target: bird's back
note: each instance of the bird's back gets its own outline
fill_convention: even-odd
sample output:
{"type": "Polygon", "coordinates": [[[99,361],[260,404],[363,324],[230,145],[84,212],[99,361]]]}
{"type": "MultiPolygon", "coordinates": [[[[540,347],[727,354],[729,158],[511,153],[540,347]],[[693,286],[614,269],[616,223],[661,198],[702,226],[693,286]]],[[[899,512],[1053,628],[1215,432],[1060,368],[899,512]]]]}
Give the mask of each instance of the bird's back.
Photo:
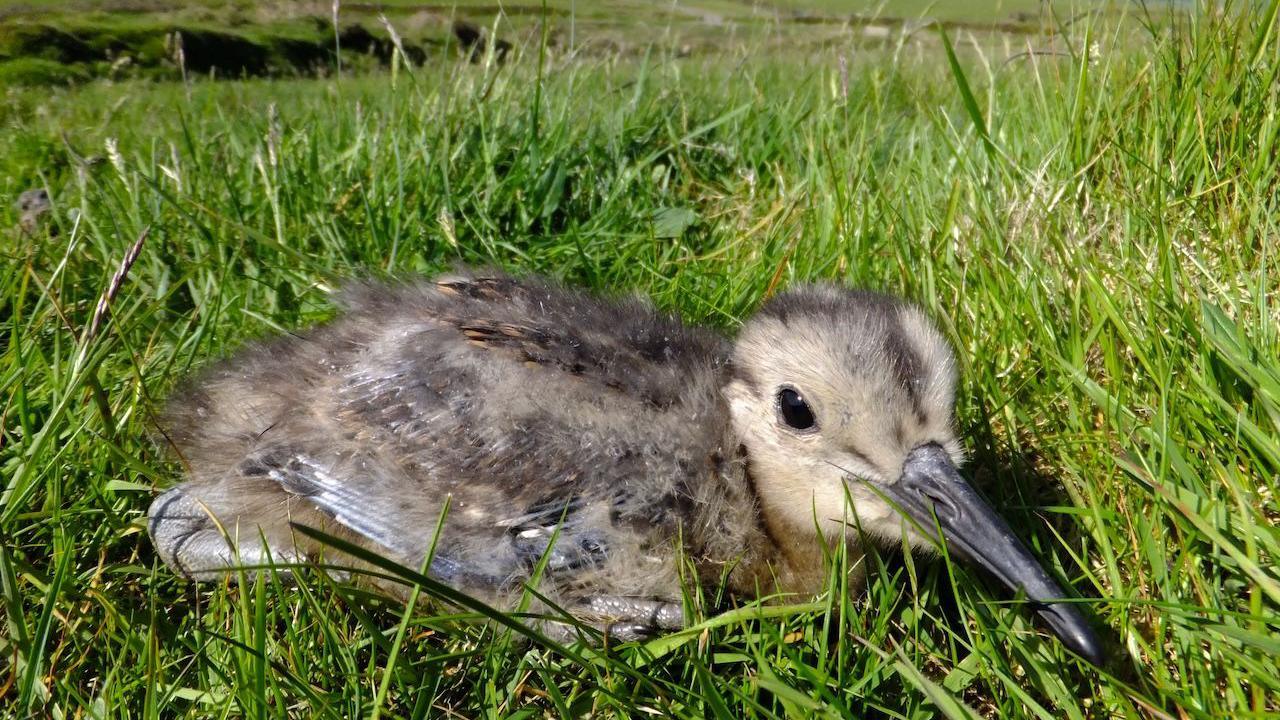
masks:
{"type": "Polygon", "coordinates": [[[284,542],[288,520],[315,522],[341,530],[408,564],[422,561],[447,498],[451,505],[431,570],[443,580],[481,592],[516,588],[543,555],[557,596],[607,584],[615,594],[670,594],[675,576],[672,541],[680,531],[696,556],[727,558],[756,523],[741,467],[737,467],[719,387],[728,357],[726,341],[713,332],[691,328],[636,299],[608,301],[543,282],[490,273],[457,275],[397,285],[361,284],[343,293],[339,318],[309,333],[248,349],[209,369],[171,402],[165,429],[191,472],[188,490],[225,522],[261,529],[271,542],[284,542]]]}

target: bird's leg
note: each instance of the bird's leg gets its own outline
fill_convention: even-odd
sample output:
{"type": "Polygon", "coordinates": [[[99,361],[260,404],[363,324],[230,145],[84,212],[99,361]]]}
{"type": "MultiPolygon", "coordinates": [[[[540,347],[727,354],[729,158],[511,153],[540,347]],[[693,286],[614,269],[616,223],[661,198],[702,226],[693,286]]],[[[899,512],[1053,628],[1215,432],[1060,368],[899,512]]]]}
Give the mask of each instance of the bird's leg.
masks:
{"type": "Polygon", "coordinates": [[[618,596],[597,596],[565,609],[578,621],[578,625],[552,619],[545,619],[535,624],[544,634],[555,640],[566,644],[577,641],[595,645],[600,641],[597,635],[587,632],[583,628],[593,628],[613,643],[645,640],[667,632],[682,628],[685,624],[683,612],[680,604],[646,598],[618,596]]]}
{"type": "Polygon", "coordinates": [[[587,621],[611,640],[617,642],[641,641],[669,631],[680,629],[685,625],[683,609],[679,604],[655,599],[620,596],[595,596],[575,612],[575,616],[587,621]]]}
{"type": "MultiPolygon", "coordinates": [[[[568,612],[583,626],[594,629],[614,643],[644,641],[657,635],[685,627],[685,613],[677,603],[637,597],[609,596],[597,596],[579,605],[567,607],[568,612]]],[[[548,619],[539,622],[539,627],[546,636],[562,643],[581,642],[592,644],[599,643],[599,638],[576,625],[548,619]]]]}
{"type": "Polygon", "coordinates": [[[642,598],[619,596],[596,596],[588,602],[587,607],[593,615],[618,625],[633,625],[649,628],[651,635],[656,631],[667,631],[680,629],[685,625],[683,609],[678,603],[642,598]]]}
{"type": "MultiPolygon", "coordinates": [[[[266,550],[260,541],[243,543],[238,547],[220,528],[206,508],[188,494],[179,486],[160,494],[153,502],[148,513],[148,529],[160,557],[169,566],[188,579],[196,581],[214,581],[230,575],[234,577],[233,569],[243,566],[264,566],[276,563],[288,564],[297,561],[297,554],[291,551],[266,550]]],[[[279,571],[282,578],[291,579],[292,575],[286,568],[279,571]]]]}

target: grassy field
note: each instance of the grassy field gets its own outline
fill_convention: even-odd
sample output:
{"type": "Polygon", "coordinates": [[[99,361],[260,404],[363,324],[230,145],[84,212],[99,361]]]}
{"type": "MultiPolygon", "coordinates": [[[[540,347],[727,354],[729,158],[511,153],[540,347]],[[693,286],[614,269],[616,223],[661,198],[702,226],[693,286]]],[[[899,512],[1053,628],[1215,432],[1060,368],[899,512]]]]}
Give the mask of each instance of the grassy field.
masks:
{"type": "Polygon", "coordinates": [[[535,44],[506,65],[452,61],[344,77],[183,83],[95,82],[68,89],[6,89],[0,97],[0,489],[0,717],[515,717],[1262,718],[1280,714],[1280,269],[1280,76],[1275,1],[1252,10],[1158,19],[1087,19],[1047,36],[951,32],[954,55],[936,30],[874,38],[853,29],[812,47],[742,46],[684,56],[668,43],[646,53],[542,54],[535,44]],[[871,559],[866,594],[827,593],[812,604],[729,610],[709,604],[704,625],[646,644],[559,653],[443,604],[415,614],[308,571],[301,585],[191,586],[162,568],[145,534],[144,511],[155,493],[179,480],[181,467],[147,439],[165,395],[180,377],[248,340],[328,317],[330,290],[348,276],[435,272],[457,262],[490,263],[600,288],[646,291],[663,307],[731,330],[770,291],[819,277],[902,293],[928,307],[957,347],[963,368],[958,423],[973,458],[965,469],[1057,576],[1074,586],[1109,648],[1102,671],[1073,660],[1006,594],[972,571],[890,552],[871,559]],[[54,207],[34,232],[23,231],[7,199],[31,187],[47,187],[54,207]],[[130,248],[145,235],[136,260],[96,324],[95,310],[130,248]]]}
{"type": "Polygon", "coordinates": [[[615,57],[644,54],[656,46],[669,46],[686,55],[708,52],[808,48],[842,42],[851,29],[879,36],[905,25],[919,28],[926,20],[981,30],[998,26],[1009,34],[1042,35],[1079,20],[1078,15],[1114,15],[1127,6],[1117,0],[1085,3],[1066,0],[935,1],[925,0],[692,0],[658,4],[645,0],[607,0],[596,2],[565,0],[512,0],[499,3],[471,0],[434,4],[396,0],[384,3],[301,3],[290,0],[256,2],[137,0],[46,2],[0,0],[0,85],[76,84],[91,79],[159,79],[327,76],[341,66],[360,72],[389,64],[392,47],[388,24],[395,27],[402,50],[421,65],[463,56],[452,28],[459,20],[521,46],[544,45],[556,52],[615,57]],[[552,32],[543,38],[544,15],[552,32]]]}

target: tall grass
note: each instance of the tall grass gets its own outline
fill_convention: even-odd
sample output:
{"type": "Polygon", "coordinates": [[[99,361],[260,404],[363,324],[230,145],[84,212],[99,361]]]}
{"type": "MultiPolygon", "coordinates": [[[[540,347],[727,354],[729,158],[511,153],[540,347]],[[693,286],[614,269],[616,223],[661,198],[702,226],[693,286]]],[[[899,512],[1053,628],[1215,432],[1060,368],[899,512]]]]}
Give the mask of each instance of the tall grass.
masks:
{"type": "Polygon", "coordinates": [[[1078,22],[1049,56],[967,35],[773,56],[617,59],[538,62],[399,68],[394,79],[91,86],[69,91],[8,93],[0,110],[0,190],[7,196],[42,183],[56,200],[47,233],[6,232],[0,274],[0,469],[3,714],[16,717],[820,716],[1262,718],[1280,712],[1280,504],[1280,283],[1276,152],[1280,123],[1275,1],[1263,8],[1118,27],[1078,22]],[[964,368],[958,421],[972,455],[967,472],[1055,572],[1074,586],[1111,646],[1103,671],[1075,662],[1002,592],[968,570],[889,552],[871,558],[868,592],[849,597],[836,562],[831,591],[811,605],[739,609],[652,644],[560,653],[444,603],[418,614],[308,571],[299,582],[190,587],[159,566],[142,521],[153,492],[178,480],[181,470],[146,438],[165,394],[180,376],[248,339],[326,318],[329,290],[349,275],[436,271],[456,262],[496,264],[600,288],[645,290],[662,306],[730,330],[766,294],[795,281],[828,278],[900,292],[928,306],[956,345],[964,368]],[[148,234],[98,333],[86,330],[125,253],[148,234]]]}

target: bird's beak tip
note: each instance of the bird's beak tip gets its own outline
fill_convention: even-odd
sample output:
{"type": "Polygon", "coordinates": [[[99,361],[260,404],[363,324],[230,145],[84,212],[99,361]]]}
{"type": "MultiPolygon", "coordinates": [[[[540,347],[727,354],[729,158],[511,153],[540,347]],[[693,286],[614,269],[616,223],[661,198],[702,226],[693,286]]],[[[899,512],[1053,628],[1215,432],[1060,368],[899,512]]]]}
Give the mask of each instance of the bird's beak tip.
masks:
{"type": "Polygon", "coordinates": [[[1011,589],[1024,591],[1039,613],[1067,648],[1095,666],[1101,667],[1105,659],[1102,643],[1079,611],[1072,604],[1060,602],[1066,594],[1016,537],[1008,525],[973,489],[959,474],[947,453],[939,445],[925,445],[913,451],[906,462],[901,480],[889,489],[889,495],[924,528],[937,527],[950,547],[960,555],[989,571],[1011,589]]]}
{"type": "Polygon", "coordinates": [[[1100,668],[1106,664],[1106,655],[1102,641],[1075,607],[1064,603],[1052,603],[1039,608],[1039,613],[1067,649],[1094,666],[1100,668]]]}

